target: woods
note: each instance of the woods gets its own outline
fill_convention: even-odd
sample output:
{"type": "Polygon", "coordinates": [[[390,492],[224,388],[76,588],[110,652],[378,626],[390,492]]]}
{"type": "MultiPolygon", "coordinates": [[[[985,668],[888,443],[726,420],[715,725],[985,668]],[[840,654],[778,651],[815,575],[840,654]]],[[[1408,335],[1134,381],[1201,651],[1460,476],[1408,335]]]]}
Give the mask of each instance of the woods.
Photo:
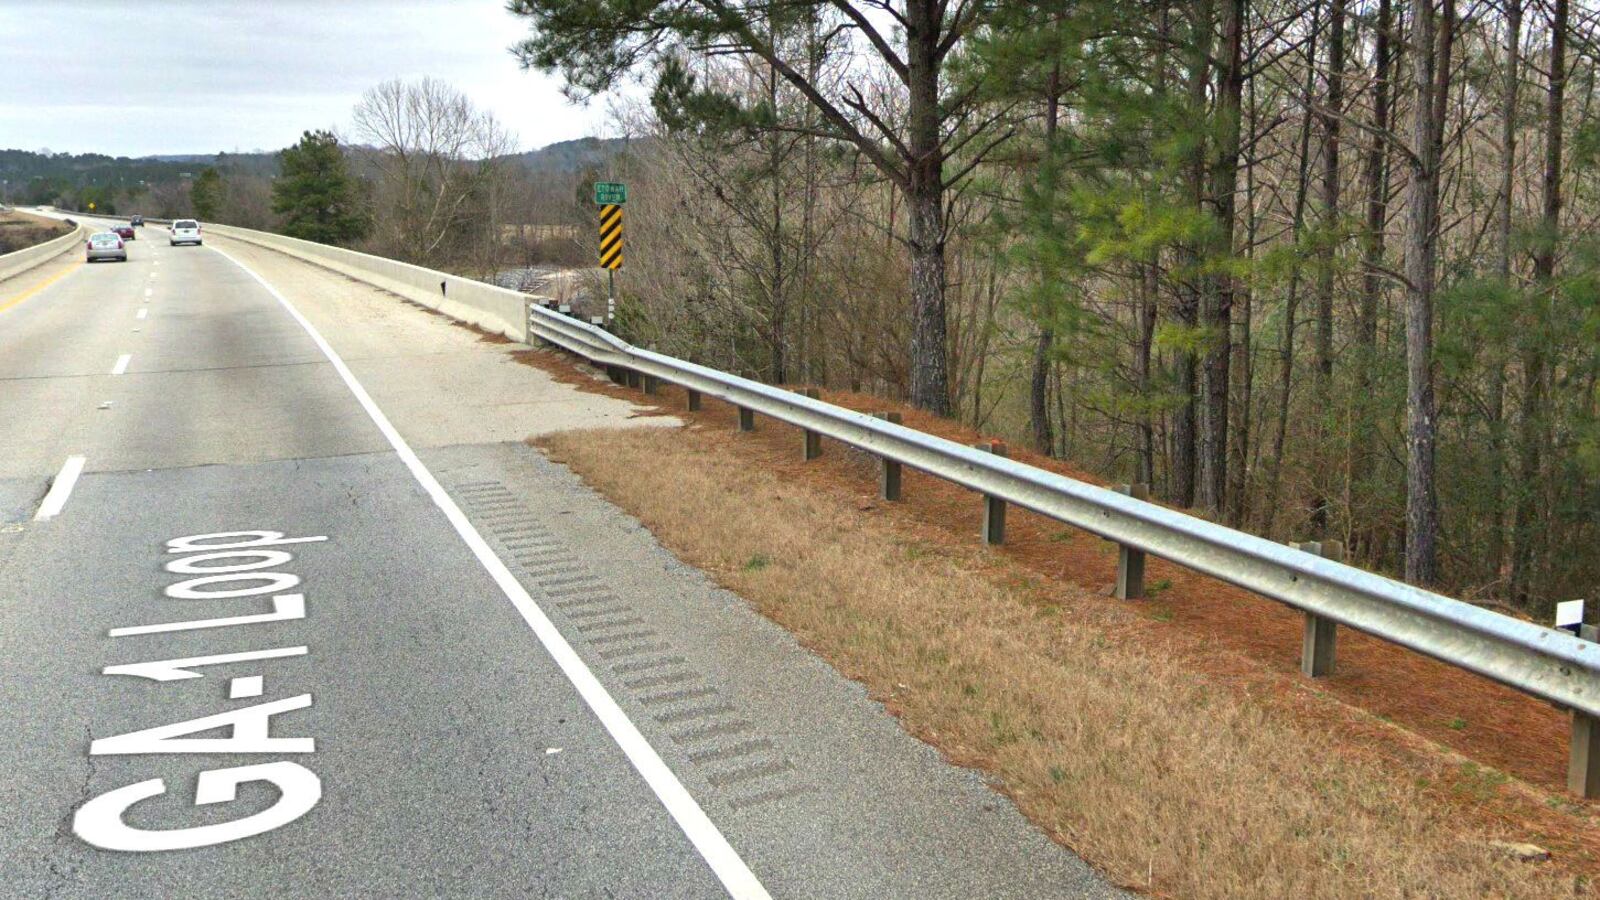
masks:
{"type": "Polygon", "coordinates": [[[531,35],[513,50],[525,65],[563,73],[576,94],[597,94],[632,76],[653,86],[653,103],[633,110],[634,152],[611,168],[636,190],[624,293],[635,333],[666,350],[780,381],[818,382],[905,398],[1063,457],[1107,478],[1149,481],[1162,499],[1277,539],[1343,538],[1357,563],[1422,584],[1541,614],[1556,600],[1593,594],[1600,467],[1595,246],[1595,10],[1563,0],[1202,0],[1192,3],[742,3],[702,0],[669,8],[550,0],[517,0],[531,35]]]}

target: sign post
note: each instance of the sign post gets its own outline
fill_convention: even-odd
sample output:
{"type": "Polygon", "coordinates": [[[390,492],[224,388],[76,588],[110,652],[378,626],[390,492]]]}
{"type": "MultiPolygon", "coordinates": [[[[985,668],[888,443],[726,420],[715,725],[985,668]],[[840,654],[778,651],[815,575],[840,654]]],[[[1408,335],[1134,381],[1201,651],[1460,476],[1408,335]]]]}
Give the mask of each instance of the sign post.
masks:
{"type": "Polygon", "coordinates": [[[608,327],[614,327],[615,311],[615,271],[623,266],[622,248],[623,208],[627,198],[626,186],[621,183],[595,182],[595,203],[599,206],[599,265],[608,272],[608,299],[606,319],[608,327]]]}

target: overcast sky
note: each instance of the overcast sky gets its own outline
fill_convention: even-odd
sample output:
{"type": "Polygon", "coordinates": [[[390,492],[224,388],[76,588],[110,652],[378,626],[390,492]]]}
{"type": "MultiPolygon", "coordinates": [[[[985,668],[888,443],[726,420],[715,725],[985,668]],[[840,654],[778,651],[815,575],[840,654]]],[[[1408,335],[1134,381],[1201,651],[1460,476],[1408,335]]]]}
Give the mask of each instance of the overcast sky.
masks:
{"type": "Polygon", "coordinates": [[[432,76],[452,84],[515,131],[524,150],[587,135],[609,135],[607,101],[600,97],[585,107],[571,105],[560,93],[560,77],[522,71],[507,49],[527,31],[523,22],[506,13],[500,0],[0,0],[0,148],[137,155],[281,149],[309,128],[348,129],[351,109],[366,89],[387,79],[432,76]]]}

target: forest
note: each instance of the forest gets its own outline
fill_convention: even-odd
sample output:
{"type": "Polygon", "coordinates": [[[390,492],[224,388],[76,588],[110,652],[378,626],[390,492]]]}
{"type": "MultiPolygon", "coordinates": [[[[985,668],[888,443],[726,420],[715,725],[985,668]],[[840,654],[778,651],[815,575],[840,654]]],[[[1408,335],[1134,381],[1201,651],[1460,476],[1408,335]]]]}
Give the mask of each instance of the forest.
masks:
{"type": "Polygon", "coordinates": [[[1565,0],[1193,0],[1189,2],[688,2],[624,17],[624,0],[516,0],[531,32],[515,49],[525,66],[564,74],[571,92],[600,96],[625,78],[644,78],[653,91],[626,126],[644,142],[609,174],[630,184],[625,326],[657,348],[777,382],[821,384],[905,398],[1119,481],[1146,481],[1165,502],[1278,540],[1344,539],[1354,563],[1475,601],[1544,616],[1555,601],[1593,595],[1600,464],[1597,214],[1596,10],[1565,0]]]}

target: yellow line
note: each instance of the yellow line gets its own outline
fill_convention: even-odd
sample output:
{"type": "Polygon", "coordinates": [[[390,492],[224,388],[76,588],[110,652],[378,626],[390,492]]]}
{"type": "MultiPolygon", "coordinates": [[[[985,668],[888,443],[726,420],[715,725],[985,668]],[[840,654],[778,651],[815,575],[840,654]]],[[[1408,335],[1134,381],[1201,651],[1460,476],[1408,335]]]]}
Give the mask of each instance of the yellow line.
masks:
{"type": "Polygon", "coordinates": [[[72,265],[61,272],[36,285],[9,302],[0,306],[0,313],[5,312],[29,299],[78,269],[78,265],[72,265]]]}

